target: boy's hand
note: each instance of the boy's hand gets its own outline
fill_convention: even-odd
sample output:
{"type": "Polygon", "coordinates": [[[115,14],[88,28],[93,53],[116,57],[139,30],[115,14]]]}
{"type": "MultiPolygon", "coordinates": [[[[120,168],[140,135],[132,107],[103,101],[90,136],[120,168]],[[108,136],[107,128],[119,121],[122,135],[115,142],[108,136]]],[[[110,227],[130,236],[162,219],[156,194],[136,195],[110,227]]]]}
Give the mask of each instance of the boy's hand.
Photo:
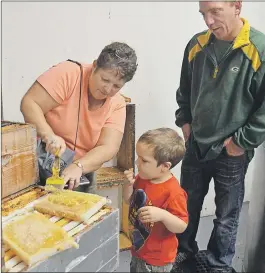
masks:
{"type": "Polygon", "coordinates": [[[164,210],[157,207],[151,206],[147,206],[143,207],[138,210],[138,214],[139,220],[143,223],[152,223],[156,222],[164,220],[163,219],[163,215],[164,216],[165,212],[164,210]]]}
{"type": "Polygon", "coordinates": [[[124,173],[126,176],[127,180],[128,180],[130,185],[133,185],[135,181],[134,172],[133,174],[133,170],[131,167],[131,169],[124,171],[124,173]]]}

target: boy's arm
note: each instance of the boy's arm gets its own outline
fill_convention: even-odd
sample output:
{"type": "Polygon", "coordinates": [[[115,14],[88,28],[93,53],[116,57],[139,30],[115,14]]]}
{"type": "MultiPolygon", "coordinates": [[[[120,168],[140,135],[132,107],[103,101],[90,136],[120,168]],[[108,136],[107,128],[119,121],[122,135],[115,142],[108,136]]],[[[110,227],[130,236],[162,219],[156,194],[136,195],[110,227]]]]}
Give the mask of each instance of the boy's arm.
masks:
{"type": "Polygon", "coordinates": [[[166,210],[153,206],[146,206],[144,207],[143,207],[138,210],[139,218],[142,223],[149,223],[162,222],[169,231],[173,233],[180,233],[184,232],[187,226],[187,223],[183,220],[177,216],[166,210]]]}
{"type": "Polygon", "coordinates": [[[153,223],[161,221],[170,232],[175,233],[180,233],[184,232],[187,226],[188,219],[187,204],[187,194],[183,191],[171,200],[168,205],[167,210],[153,206],[146,206],[139,209],[138,212],[139,218],[142,223],[153,223]]]}
{"type": "Polygon", "coordinates": [[[129,184],[125,184],[123,187],[123,199],[125,202],[125,203],[129,204],[131,196],[133,192],[133,185],[129,184]]]}
{"type": "Polygon", "coordinates": [[[128,204],[130,200],[130,198],[133,192],[133,185],[135,181],[133,170],[134,169],[132,169],[124,171],[124,175],[125,174],[128,181],[123,187],[123,197],[124,201],[128,204]]]}
{"type": "Polygon", "coordinates": [[[174,233],[183,233],[187,227],[188,220],[187,201],[187,195],[185,191],[181,191],[170,201],[164,215],[164,220],[163,222],[165,226],[166,226],[168,230],[174,233]]]}
{"type": "Polygon", "coordinates": [[[170,232],[175,233],[182,233],[186,230],[187,226],[187,223],[182,220],[178,217],[165,210],[163,210],[163,212],[162,221],[165,226],[170,232]]]}

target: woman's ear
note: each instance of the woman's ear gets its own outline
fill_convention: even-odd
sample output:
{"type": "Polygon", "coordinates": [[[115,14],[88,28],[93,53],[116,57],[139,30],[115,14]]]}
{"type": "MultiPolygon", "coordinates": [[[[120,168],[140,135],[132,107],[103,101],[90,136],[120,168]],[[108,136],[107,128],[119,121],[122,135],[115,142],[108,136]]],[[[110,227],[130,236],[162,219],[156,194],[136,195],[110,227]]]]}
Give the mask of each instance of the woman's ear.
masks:
{"type": "Polygon", "coordinates": [[[93,71],[97,66],[97,60],[94,60],[93,62],[92,69],[93,67],[93,71]]]}

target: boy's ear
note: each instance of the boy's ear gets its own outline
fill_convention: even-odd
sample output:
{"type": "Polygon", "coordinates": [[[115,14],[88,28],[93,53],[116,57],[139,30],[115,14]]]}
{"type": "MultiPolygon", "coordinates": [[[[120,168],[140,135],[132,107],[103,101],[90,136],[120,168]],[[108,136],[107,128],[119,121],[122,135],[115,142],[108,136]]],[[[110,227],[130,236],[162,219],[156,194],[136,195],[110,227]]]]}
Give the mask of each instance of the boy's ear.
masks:
{"type": "Polygon", "coordinates": [[[164,162],[166,163],[162,163],[162,170],[164,171],[168,171],[171,167],[172,166],[171,162],[164,162]]]}

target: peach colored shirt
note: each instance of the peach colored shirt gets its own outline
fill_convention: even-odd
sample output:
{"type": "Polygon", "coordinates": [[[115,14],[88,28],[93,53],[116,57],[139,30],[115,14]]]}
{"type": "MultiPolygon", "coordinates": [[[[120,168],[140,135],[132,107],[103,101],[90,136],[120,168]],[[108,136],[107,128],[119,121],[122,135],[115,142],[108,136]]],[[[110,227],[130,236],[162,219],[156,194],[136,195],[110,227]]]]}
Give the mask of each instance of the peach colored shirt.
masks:
{"type": "MultiPolygon", "coordinates": [[[[57,103],[60,105],[48,112],[45,116],[47,122],[51,127],[56,135],[60,136],[65,140],[67,147],[73,150],[75,140],[77,125],[80,88],[80,67],[76,64],[68,61],[64,61],[52,67],[42,74],[37,80],[57,103]]],[[[118,92],[115,96],[108,98],[102,107],[95,111],[90,111],[88,108],[88,80],[92,70],[92,64],[82,64],[83,75],[81,96],[79,125],[76,146],[76,158],[79,158],[83,156],[89,151],[94,148],[99,138],[102,128],[106,127],[115,129],[123,133],[126,115],[126,105],[123,97],[118,92]]]]}

